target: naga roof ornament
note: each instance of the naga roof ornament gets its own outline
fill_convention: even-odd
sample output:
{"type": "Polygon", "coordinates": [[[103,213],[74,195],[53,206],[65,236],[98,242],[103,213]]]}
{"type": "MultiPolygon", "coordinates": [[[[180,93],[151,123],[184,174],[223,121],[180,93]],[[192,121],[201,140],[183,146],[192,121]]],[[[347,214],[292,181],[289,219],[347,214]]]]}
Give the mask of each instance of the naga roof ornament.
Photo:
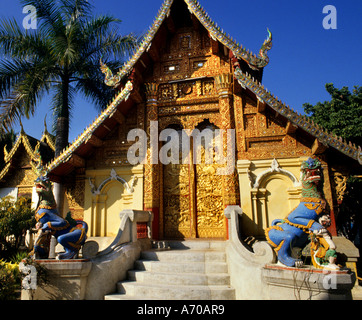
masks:
{"type": "Polygon", "coordinates": [[[270,92],[260,83],[253,78],[248,73],[243,73],[241,69],[238,66],[235,70],[234,75],[238,82],[244,89],[247,88],[254,93],[257,97],[270,106],[273,110],[287,118],[290,122],[311,134],[319,140],[323,144],[334,148],[346,155],[358,161],[362,166],[362,152],[361,147],[346,141],[332,133],[329,133],[308,117],[297,113],[291,108],[285,104],[277,97],[276,97],[270,92]]]}
{"type": "Polygon", "coordinates": [[[268,37],[264,42],[259,52],[259,55],[257,56],[245,49],[231,37],[225,34],[223,30],[212,20],[201,6],[196,0],[185,0],[191,13],[194,14],[201,23],[209,32],[213,40],[217,40],[230,49],[236,57],[243,60],[247,62],[251,69],[257,70],[266,66],[269,62],[269,58],[266,53],[272,48],[272,34],[268,28],[268,37]]]}
{"type": "MultiPolygon", "coordinates": [[[[187,5],[189,10],[200,22],[208,31],[212,39],[220,42],[231,50],[236,57],[247,62],[251,69],[257,70],[266,66],[269,62],[268,52],[272,46],[272,35],[268,28],[268,37],[264,42],[259,52],[258,56],[242,47],[242,46],[229,36],[225,34],[223,30],[212,20],[202,7],[197,0],[183,0],[187,5]]],[[[174,1],[175,0],[165,0],[154,21],[133,55],[128,61],[128,62],[121,67],[118,72],[114,75],[108,66],[101,60],[100,61],[101,70],[105,75],[105,84],[109,86],[116,86],[127,75],[131,72],[135,64],[142,55],[143,53],[148,51],[156,34],[165,18],[169,16],[171,7],[174,1]]]]}

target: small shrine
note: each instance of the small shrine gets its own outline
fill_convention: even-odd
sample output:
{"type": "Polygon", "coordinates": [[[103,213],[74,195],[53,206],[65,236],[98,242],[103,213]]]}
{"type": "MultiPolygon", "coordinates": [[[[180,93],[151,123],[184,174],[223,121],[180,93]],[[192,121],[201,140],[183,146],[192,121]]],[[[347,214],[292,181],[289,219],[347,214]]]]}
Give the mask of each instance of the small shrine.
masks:
{"type": "Polygon", "coordinates": [[[37,196],[35,191],[34,182],[37,177],[35,162],[40,156],[46,164],[47,163],[54,158],[55,142],[55,138],[48,131],[45,123],[43,135],[39,140],[26,134],[23,127],[21,125],[21,130],[14,144],[10,150],[5,145],[4,150],[4,159],[5,165],[0,174],[0,193],[1,197],[10,196],[16,199],[20,197],[25,197],[31,199],[33,206],[36,206],[37,200],[37,196]]]}

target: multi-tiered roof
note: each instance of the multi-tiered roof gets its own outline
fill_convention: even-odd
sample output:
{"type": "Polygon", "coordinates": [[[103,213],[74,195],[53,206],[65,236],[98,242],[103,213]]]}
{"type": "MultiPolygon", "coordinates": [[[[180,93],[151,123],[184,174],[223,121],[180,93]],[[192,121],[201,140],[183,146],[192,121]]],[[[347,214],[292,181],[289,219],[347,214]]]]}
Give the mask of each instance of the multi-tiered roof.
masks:
{"type": "Polygon", "coordinates": [[[211,38],[228,48],[236,61],[234,65],[234,77],[243,88],[255,95],[257,99],[286,119],[293,125],[305,131],[326,147],[331,147],[362,164],[362,152],[360,147],[347,142],[340,138],[328,132],[308,118],[294,111],[271,93],[260,82],[261,78],[257,80],[250,74],[254,71],[262,71],[269,61],[268,52],[272,46],[272,35],[268,29],[268,36],[257,55],[244,48],[224,32],[208,15],[196,0],[165,0],[156,18],[131,58],[114,74],[101,60],[101,68],[105,76],[105,83],[110,86],[123,88],[115,97],[109,105],[79,137],[55,159],[48,166],[49,173],[55,170],[59,173],[64,171],[59,168],[63,167],[68,173],[72,168],[69,161],[76,156],[86,154],[90,148],[92,143],[108,133],[103,131],[100,125],[111,121],[112,117],[117,111],[119,105],[126,102],[129,96],[134,93],[133,85],[129,78],[137,63],[141,62],[141,57],[149,51],[160,28],[170,14],[174,3],[183,1],[192,15],[205,27],[211,38]],[[245,69],[240,67],[242,63],[248,65],[250,72],[248,73],[245,69]],[[94,140],[91,144],[87,142],[94,140]]]}
{"type": "Polygon", "coordinates": [[[26,153],[29,159],[29,164],[34,172],[36,172],[36,167],[37,163],[41,160],[45,163],[49,162],[54,157],[55,145],[55,141],[54,137],[49,133],[45,124],[44,132],[40,140],[34,138],[25,133],[25,132],[21,124],[21,130],[14,144],[10,150],[7,149],[7,146],[4,147],[4,160],[5,164],[4,168],[0,171],[0,182],[5,181],[7,176],[8,178],[11,174],[12,170],[17,170],[16,164],[16,160],[17,156],[21,154],[21,150],[25,150],[26,153]]]}

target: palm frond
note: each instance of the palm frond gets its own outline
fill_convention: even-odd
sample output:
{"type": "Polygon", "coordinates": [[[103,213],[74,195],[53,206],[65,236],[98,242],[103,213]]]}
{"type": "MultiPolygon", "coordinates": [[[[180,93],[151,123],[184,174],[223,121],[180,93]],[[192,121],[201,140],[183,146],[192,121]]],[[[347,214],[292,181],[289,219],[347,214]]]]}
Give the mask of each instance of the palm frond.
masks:
{"type": "Polygon", "coordinates": [[[32,33],[19,26],[15,20],[11,19],[4,19],[0,21],[0,51],[5,57],[9,58],[27,59],[35,57],[40,57],[44,60],[49,58],[51,54],[47,37],[40,32],[32,33]]]}
{"type": "Polygon", "coordinates": [[[20,94],[15,92],[11,94],[11,95],[4,99],[0,101],[0,133],[3,134],[10,131],[16,122],[17,124],[24,115],[24,113],[23,115],[22,110],[19,106],[20,94]]]}
{"type": "Polygon", "coordinates": [[[61,9],[66,18],[70,21],[73,21],[77,19],[87,18],[91,15],[93,7],[93,5],[87,0],[60,0],[61,5],[61,9]]]}

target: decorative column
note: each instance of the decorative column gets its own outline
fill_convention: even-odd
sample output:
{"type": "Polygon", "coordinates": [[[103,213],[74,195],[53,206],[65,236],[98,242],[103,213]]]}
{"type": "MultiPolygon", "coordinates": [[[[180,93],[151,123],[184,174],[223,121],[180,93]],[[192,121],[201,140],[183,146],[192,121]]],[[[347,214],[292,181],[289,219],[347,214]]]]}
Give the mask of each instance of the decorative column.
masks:
{"type": "Polygon", "coordinates": [[[219,98],[219,110],[221,117],[221,128],[223,131],[223,151],[224,157],[228,157],[227,163],[233,163],[234,169],[228,174],[223,176],[223,191],[224,207],[231,205],[240,205],[240,197],[238,183],[238,178],[236,168],[236,140],[231,140],[231,137],[227,135],[227,129],[235,129],[235,124],[232,116],[233,112],[233,74],[222,74],[215,77],[215,84],[219,98]],[[228,146],[230,146],[233,145],[235,151],[233,155],[228,152],[228,146]]]}
{"type": "MultiPolygon", "coordinates": [[[[144,188],[144,210],[153,212],[154,217],[152,227],[152,234],[154,239],[159,239],[159,223],[160,219],[159,215],[160,201],[160,182],[159,171],[160,169],[158,161],[158,131],[157,133],[157,137],[153,137],[154,133],[153,131],[151,137],[151,121],[158,121],[158,109],[157,104],[158,84],[154,83],[145,83],[146,95],[146,130],[148,139],[147,146],[147,150],[145,167],[144,188]],[[156,138],[157,143],[152,143],[154,142],[156,138]]],[[[157,128],[158,130],[158,123],[157,128]]]]}

